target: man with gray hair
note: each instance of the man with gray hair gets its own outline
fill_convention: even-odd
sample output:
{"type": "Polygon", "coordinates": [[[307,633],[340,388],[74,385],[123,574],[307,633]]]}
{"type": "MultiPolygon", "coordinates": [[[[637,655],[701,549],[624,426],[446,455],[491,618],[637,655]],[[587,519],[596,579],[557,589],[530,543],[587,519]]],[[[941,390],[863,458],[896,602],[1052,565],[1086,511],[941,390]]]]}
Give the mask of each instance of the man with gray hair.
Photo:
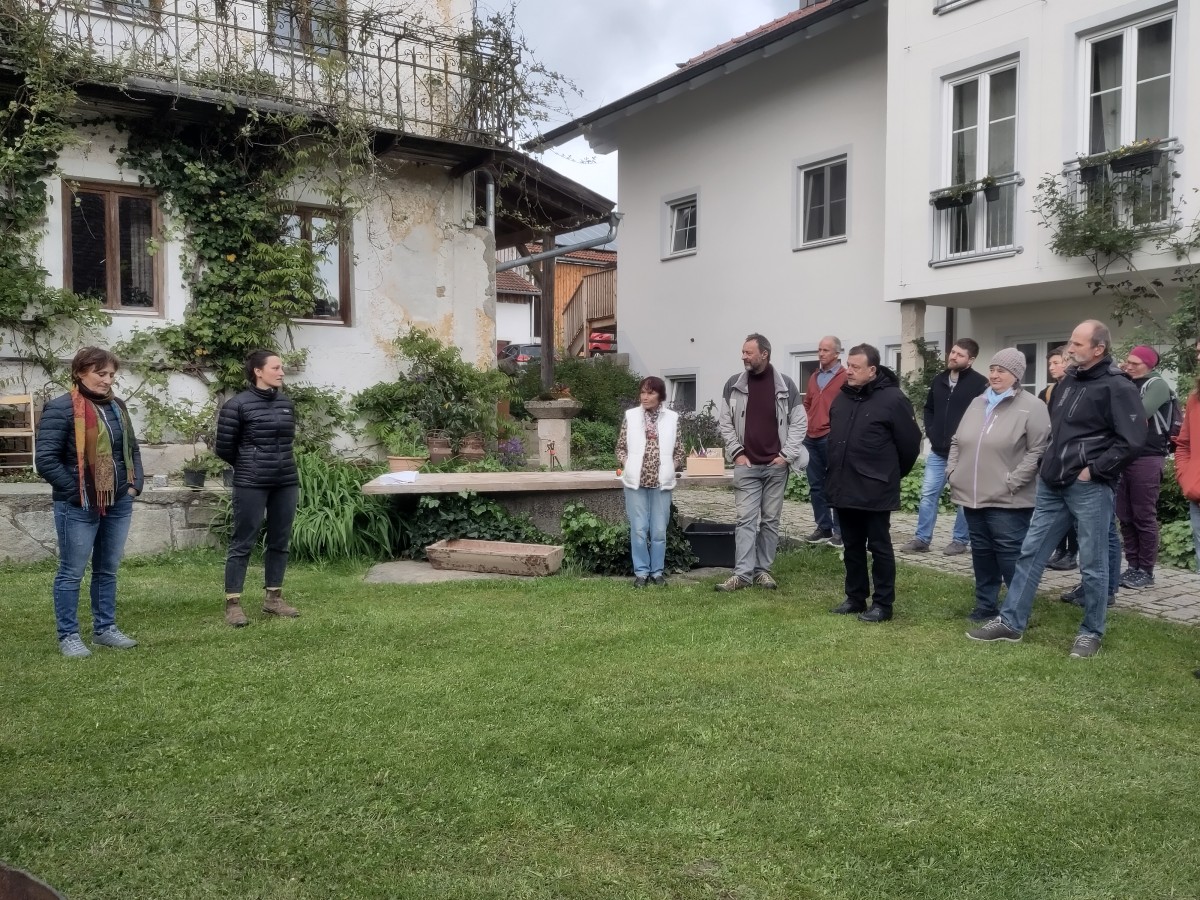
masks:
{"type": "Polygon", "coordinates": [[[835,511],[826,502],[824,486],[828,463],[827,446],[830,427],[829,409],[846,381],[846,371],[839,360],[843,345],[837,336],[827,335],[819,341],[817,353],[818,367],[809,378],[803,402],[807,420],[807,434],[804,444],[809,453],[809,461],[806,472],[816,528],[806,541],[812,544],[828,543],[837,548],[843,546],[835,511]]]}
{"type": "Polygon", "coordinates": [[[1147,440],[1147,417],[1137,388],[1126,374],[1112,362],[1110,330],[1100,321],[1088,320],[1075,327],[1067,346],[1069,369],[1054,391],[1050,406],[1051,438],[1040,464],[1033,515],[1020,552],[1014,575],[998,617],[966,634],[972,640],[1020,642],[1027,627],[1038,585],[1049,558],[1073,522],[1078,535],[1080,568],[1083,580],[1083,620],[1069,654],[1073,658],[1089,658],[1098,654],[1105,629],[1109,581],[1108,535],[1113,523],[1115,488],[1124,468],[1138,455],[1147,440]]]}
{"type": "Polygon", "coordinates": [[[771,344],[765,337],[758,333],[748,335],[742,347],[743,373],[731,377],[724,386],[719,421],[727,455],[734,463],[733,484],[737,522],[735,534],[736,558],[734,574],[715,588],[726,593],[754,585],[770,590],[778,587],[770,572],[778,547],[779,525],[789,470],[802,470],[809,458],[805,448],[806,416],[797,386],[790,378],[774,369],[770,362],[771,344]]]}

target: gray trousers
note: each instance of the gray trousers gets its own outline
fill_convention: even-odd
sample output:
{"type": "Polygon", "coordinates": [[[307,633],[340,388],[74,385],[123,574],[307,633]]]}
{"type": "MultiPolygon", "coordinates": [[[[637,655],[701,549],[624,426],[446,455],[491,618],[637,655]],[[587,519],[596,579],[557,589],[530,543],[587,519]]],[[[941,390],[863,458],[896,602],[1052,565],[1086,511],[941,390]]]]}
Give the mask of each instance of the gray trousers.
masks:
{"type": "Polygon", "coordinates": [[[735,536],[736,556],[735,575],[749,582],[757,574],[770,571],[778,548],[780,518],[789,471],[789,465],[735,465],[733,472],[734,499],[737,518],[735,536]]]}

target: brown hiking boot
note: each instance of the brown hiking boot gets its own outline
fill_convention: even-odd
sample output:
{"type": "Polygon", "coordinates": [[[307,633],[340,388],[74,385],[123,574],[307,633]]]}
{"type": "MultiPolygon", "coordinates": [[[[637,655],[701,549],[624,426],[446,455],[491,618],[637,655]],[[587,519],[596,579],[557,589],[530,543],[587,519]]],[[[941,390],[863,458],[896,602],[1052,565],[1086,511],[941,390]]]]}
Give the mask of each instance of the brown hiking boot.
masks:
{"type": "Polygon", "coordinates": [[[264,604],[262,609],[264,613],[286,617],[295,617],[299,616],[299,611],[284,602],[282,596],[282,589],[273,589],[267,588],[266,592],[264,604]]]}
{"type": "Polygon", "coordinates": [[[225,606],[225,623],[230,626],[235,627],[243,627],[248,624],[248,620],[240,604],[240,596],[226,597],[225,606]]]}

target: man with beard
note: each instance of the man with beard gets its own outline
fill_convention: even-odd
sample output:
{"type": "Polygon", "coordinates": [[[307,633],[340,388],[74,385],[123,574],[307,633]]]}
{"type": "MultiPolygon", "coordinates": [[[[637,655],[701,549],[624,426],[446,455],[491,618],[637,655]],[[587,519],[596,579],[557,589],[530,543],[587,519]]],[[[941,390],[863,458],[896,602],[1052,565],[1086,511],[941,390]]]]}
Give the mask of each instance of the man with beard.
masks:
{"type": "Polygon", "coordinates": [[[1098,654],[1105,629],[1109,583],[1108,536],[1113,523],[1115,487],[1125,467],[1139,455],[1147,439],[1147,419],[1139,393],[1130,378],[1112,362],[1110,330],[1100,321],[1087,320],[1075,328],[1067,345],[1070,368],[1055,390],[1051,408],[1051,438],[1041,463],[1032,520],[1022,546],[1013,580],[997,618],[966,634],[971,640],[1019,642],[1027,628],[1037,587],[1050,556],[1073,522],[1079,539],[1079,564],[1082,577],[1084,617],[1069,654],[1073,658],[1089,658],[1098,654]]]}
{"type": "Polygon", "coordinates": [[[838,614],[857,614],[861,621],[875,623],[892,619],[895,596],[895,558],[890,535],[890,512],[900,508],[900,481],[912,468],[920,452],[921,434],[910,402],[900,389],[898,379],[890,369],[881,365],[878,350],[867,343],[850,348],[846,364],[846,383],[831,405],[826,496],[838,515],[844,544],[845,601],[832,611],[838,614]],[[867,567],[867,551],[872,555],[873,594],[867,567]],[[868,595],[873,599],[867,608],[868,595]]]}

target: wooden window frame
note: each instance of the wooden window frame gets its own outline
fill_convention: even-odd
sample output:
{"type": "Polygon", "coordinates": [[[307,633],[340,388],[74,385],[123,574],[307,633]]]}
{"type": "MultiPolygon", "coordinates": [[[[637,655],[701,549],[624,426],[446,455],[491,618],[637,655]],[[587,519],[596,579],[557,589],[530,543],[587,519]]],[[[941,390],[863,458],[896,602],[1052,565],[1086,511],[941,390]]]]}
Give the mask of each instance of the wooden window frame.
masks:
{"type": "Polygon", "coordinates": [[[295,317],[293,321],[301,323],[340,326],[352,326],[351,265],[352,254],[350,223],[343,212],[335,208],[313,204],[296,203],[286,212],[285,217],[295,216],[300,219],[300,240],[311,242],[313,216],[337,221],[338,273],[337,295],[338,317],[317,317],[307,316],[295,317]]]}
{"type": "Polygon", "coordinates": [[[105,310],[124,315],[163,316],[165,305],[165,282],[161,249],[163,230],[162,214],[157,192],[130,184],[63,179],[63,282],[66,289],[73,292],[73,250],[72,217],[76,196],[80,194],[99,194],[105,197],[105,270],[106,281],[105,310]],[[152,304],[148,307],[129,307],[121,305],[120,294],[119,200],[122,196],[151,200],[151,237],[159,243],[159,251],[150,255],[153,269],[153,285],[152,304]],[[108,264],[111,259],[118,259],[118,266],[108,264]]]}

